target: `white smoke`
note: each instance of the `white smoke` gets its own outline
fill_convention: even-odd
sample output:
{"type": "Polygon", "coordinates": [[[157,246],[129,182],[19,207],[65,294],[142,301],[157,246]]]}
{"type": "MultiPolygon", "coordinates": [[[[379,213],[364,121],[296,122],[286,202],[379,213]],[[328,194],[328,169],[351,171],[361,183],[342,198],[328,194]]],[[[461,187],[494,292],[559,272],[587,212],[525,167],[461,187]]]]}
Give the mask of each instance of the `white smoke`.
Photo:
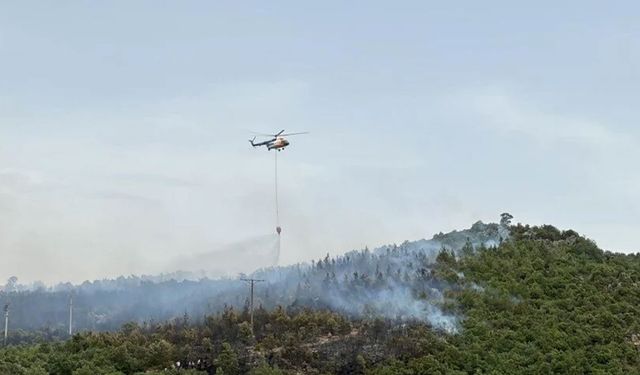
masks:
{"type": "Polygon", "coordinates": [[[457,316],[445,313],[436,304],[444,301],[441,291],[435,288],[430,288],[430,295],[428,299],[418,297],[408,286],[389,281],[383,290],[358,290],[358,293],[346,295],[341,293],[331,293],[327,301],[333,309],[345,311],[351,315],[363,317],[378,317],[395,320],[404,321],[414,320],[427,322],[434,328],[443,330],[449,333],[457,333],[459,320],[457,316]]]}
{"type": "Polygon", "coordinates": [[[171,262],[166,266],[166,273],[186,272],[201,277],[207,277],[211,278],[235,276],[241,273],[248,273],[260,268],[276,266],[279,259],[279,236],[275,234],[270,234],[250,238],[240,241],[224,245],[213,251],[202,253],[190,254],[173,258],[171,262]]]}

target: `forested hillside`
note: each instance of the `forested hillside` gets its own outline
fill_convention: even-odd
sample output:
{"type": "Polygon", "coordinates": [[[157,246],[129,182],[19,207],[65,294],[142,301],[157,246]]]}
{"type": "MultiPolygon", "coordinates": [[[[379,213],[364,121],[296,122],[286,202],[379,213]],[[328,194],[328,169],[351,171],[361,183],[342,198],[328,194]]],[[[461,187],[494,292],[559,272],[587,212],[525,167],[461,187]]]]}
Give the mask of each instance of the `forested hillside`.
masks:
{"type": "MultiPolygon", "coordinates": [[[[466,245],[494,245],[509,235],[505,225],[477,223],[469,229],[436,235],[431,239],[381,247],[373,250],[354,251],[335,257],[327,256],[309,263],[258,270],[249,276],[264,280],[256,289],[256,302],[269,309],[281,306],[328,308],[354,317],[371,316],[426,320],[450,330],[456,330],[456,317],[444,314],[438,306],[443,300],[443,291],[458,287],[432,272],[431,266],[442,248],[457,252],[466,245]],[[421,314],[429,309],[430,315],[421,314]]],[[[113,280],[98,280],[77,285],[62,284],[49,288],[43,286],[27,288],[9,280],[0,294],[0,304],[11,303],[12,342],[26,339],[29,331],[40,330],[48,337],[63,337],[68,323],[69,299],[73,295],[75,330],[105,331],[118,329],[122,324],[132,321],[139,323],[168,320],[188,314],[196,321],[202,321],[202,317],[222,311],[226,307],[242,308],[246,304],[249,289],[240,279],[189,279],[189,274],[178,272],[172,275],[119,277],[113,280]]]]}
{"type": "MultiPolygon", "coordinates": [[[[296,284],[290,303],[279,306],[260,306],[255,313],[255,332],[252,336],[248,307],[230,307],[204,317],[185,316],[165,322],[128,323],[116,332],[91,333],[83,332],[64,342],[15,345],[0,351],[0,374],[127,374],[140,373],[279,374],[283,373],[350,374],[432,374],[520,373],[629,374],[640,373],[640,256],[604,252],[591,241],[572,231],[560,231],[551,226],[533,227],[519,225],[510,227],[510,237],[494,246],[474,245],[471,238],[456,253],[442,248],[430,257],[430,250],[408,244],[371,251],[367,250],[317,262],[304,271],[301,285],[296,284]],[[352,264],[359,264],[365,275],[352,273],[352,264]],[[395,298],[404,295],[406,300],[385,300],[386,294],[395,298]],[[344,301],[345,305],[331,304],[333,298],[344,301]],[[392,288],[400,288],[406,292],[394,293],[392,288]],[[368,303],[379,298],[379,305],[368,303]]],[[[269,283],[268,293],[277,293],[274,281],[269,283]]]]}

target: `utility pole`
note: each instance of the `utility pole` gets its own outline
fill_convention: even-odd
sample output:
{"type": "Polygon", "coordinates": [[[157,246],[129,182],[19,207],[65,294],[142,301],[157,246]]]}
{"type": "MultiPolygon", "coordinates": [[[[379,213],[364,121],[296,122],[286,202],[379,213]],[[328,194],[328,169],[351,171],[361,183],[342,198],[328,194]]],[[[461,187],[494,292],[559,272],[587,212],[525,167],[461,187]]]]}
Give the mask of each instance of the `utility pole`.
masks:
{"type": "Polygon", "coordinates": [[[6,348],[8,337],[8,332],[9,312],[9,303],[6,303],[4,308],[5,316],[4,336],[3,346],[5,346],[6,348]]]}
{"type": "Polygon", "coordinates": [[[241,278],[241,280],[246,282],[250,284],[250,318],[251,332],[253,336],[254,328],[254,286],[256,282],[264,282],[265,280],[256,279],[250,278],[241,278]]]}
{"type": "Polygon", "coordinates": [[[73,294],[71,294],[69,300],[69,336],[72,336],[73,334],[73,294]]]}

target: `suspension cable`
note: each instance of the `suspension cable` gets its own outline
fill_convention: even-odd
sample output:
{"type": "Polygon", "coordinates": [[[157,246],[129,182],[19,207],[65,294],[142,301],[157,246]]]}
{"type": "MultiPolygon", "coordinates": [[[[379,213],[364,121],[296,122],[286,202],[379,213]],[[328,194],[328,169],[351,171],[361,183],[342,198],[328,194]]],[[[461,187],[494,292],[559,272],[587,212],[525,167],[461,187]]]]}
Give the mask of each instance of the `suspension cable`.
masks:
{"type": "Polygon", "coordinates": [[[279,235],[280,226],[279,215],[279,211],[278,190],[278,160],[277,155],[278,157],[278,151],[274,149],[275,159],[275,195],[276,217],[276,224],[279,235]]]}

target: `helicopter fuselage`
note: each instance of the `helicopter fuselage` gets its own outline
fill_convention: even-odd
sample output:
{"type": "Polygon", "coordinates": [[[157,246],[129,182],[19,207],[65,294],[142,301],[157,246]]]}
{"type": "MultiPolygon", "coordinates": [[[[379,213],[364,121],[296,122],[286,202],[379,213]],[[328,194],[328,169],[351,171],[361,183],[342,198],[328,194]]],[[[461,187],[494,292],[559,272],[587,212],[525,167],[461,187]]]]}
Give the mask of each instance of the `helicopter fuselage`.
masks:
{"type": "Polygon", "coordinates": [[[290,143],[287,139],[281,136],[279,136],[267,141],[256,143],[255,144],[253,140],[250,140],[251,145],[254,147],[264,146],[269,150],[275,149],[276,150],[280,151],[289,145],[290,143]]]}
{"type": "Polygon", "coordinates": [[[272,141],[268,144],[267,145],[268,150],[270,150],[274,149],[279,150],[283,149],[289,145],[290,143],[286,138],[282,137],[276,137],[276,139],[272,141]]]}
{"type": "Polygon", "coordinates": [[[304,134],[308,134],[308,132],[289,133],[285,133],[284,134],[285,130],[281,130],[281,131],[273,135],[264,134],[260,133],[254,133],[258,136],[268,136],[273,138],[260,142],[254,142],[256,138],[255,136],[249,140],[250,144],[254,147],[265,146],[269,150],[276,150],[280,151],[291,144],[284,136],[290,136],[304,134]]]}

